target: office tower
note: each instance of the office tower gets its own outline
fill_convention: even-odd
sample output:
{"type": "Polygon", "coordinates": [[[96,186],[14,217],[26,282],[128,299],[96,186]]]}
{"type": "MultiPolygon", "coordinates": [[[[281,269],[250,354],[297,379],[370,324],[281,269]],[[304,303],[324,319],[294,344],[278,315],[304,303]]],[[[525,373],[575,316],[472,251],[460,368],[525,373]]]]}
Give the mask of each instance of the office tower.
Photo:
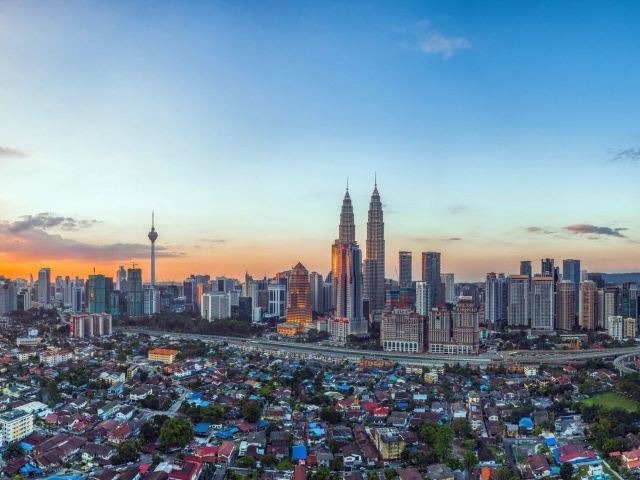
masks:
{"type": "Polygon", "coordinates": [[[424,317],[408,308],[397,308],[390,312],[388,311],[384,312],[382,316],[381,331],[381,345],[385,351],[420,353],[424,352],[425,324],[424,317]]]}
{"type": "Polygon", "coordinates": [[[556,303],[556,328],[559,330],[571,331],[575,325],[575,321],[576,315],[574,311],[575,299],[575,290],[573,282],[569,280],[563,280],[557,284],[556,303]]]}
{"type": "Polygon", "coordinates": [[[580,273],[580,282],[589,280],[589,275],[587,270],[581,270],[580,273]]]}
{"type": "Polygon", "coordinates": [[[526,275],[530,278],[529,279],[530,284],[533,276],[531,261],[527,260],[525,261],[521,261],[520,264],[520,275],[526,275]]]}
{"type": "Polygon", "coordinates": [[[13,282],[9,280],[5,280],[4,282],[0,283],[0,315],[6,314],[16,310],[18,310],[18,301],[16,288],[13,282]]]}
{"type": "Polygon", "coordinates": [[[21,287],[17,294],[17,302],[16,309],[19,310],[26,311],[30,309],[32,300],[31,297],[32,296],[31,287],[21,287]]]}
{"type": "Polygon", "coordinates": [[[452,273],[442,273],[441,276],[441,284],[444,285],[444,302],[449,303],[455,303],[456,299],[455,289],[454,274],[452,273]]]}
{"type": "Polygon", "coordinates": [[[90,314],[97,313],[102,313],[106,312],[106,285],[105,276],[100,274],[96,275],[89,275],[87,285],[88,311],[90,314]]]}
{"type": "Polygon", "coordinates": [[[612,284],[608,284],[602,289],[603,295],[603,316],[605,319],[611,316],[617,316],[621,315],[619,306],[620,302],[620,298],[618,285],[612,284]]]}
{"type": "Polygon", "coordinates": [[[399,262],[398,283],[400,288],[405,287],[412,287],[412,252],[404,251],[399,251],[399,262]]]}
{"type": "Polygon", "coordinates": [[[574,283],[575,293],[575,315],[578,315],[579,311],[579,286],[581,279],[580,260],[572,259],[563,260],[563,280],[569,280],[574,283]]]}
{"type": "Polygon", "coordinates": [[[494,272],[487,274],[485,284],[485,302],[484,315],[485,321],[493,323],[497,321],[508,319],[508,308],[509,302],[508,291],[508,280],[502,272],[498,276],[494,272]]]}
{"type": "Polygon", "coordinates": [[[66,276],[64,280],[63,291],[63,305],[68,308],[71,304],[71,284],[72,284],[71,280],[69,276],[66,276]]]}
{"type": "Polygon", "coordinates": [[[368,213],[366,247],[366,256],[363,268],[364,290],[364,297],[369,299],[370,312],[380,312],[384,309],[385,303],[385,251],[384,228],[382,205],[377,187],[377,182],[375,182],[374,189],[371,198],[368,213]]]}
{"type": "Polygon", "coordinates": [[[331,305],[332,297],[332,283],[330,278],[326,278],[324,283],[322,287],[323,307],[324,312],[330,311],[332,307],[331,305]]]}
{"type": "Polygon", "coordinates": [[[580,327],[592,330],[598,326],[596,321],[597,319],[597,288],[595,282],[591,281],[585,281],[580,283],[580,289],[579,293],[580,297],[579,322],[580,327]]]}
{"type": "Polygon", "coordinates": [[[427,316],[432,307],[430,303],[429,284],[425,282],[420,281],[415,283],[415,308],[417,313],[425,317],[427,316]]]}
{"type": "Polygon", "coordinates": [[[458,302],[455,306],[452,312],[452,338],[453,342],[457,347],[457,354],[477,354],[479,350],[479,311],[475,304],[471,296],[461,296],[458,302]]]}
{"type": "Polygon", "coordinates": [[[231,310],[230,293],[217,291],[215,292],[210,292],[202,294],[201,303],[201,316],[209,321],[211,321],[230,318],[231,314],[231,310]]]}
{"type": "Polygon", "coordinates": [[[252,322],[253,316],[253,306],[251,297],[243,296],[239,296],[238,315],[238,320],[252,322]]]}
{"type": "Polygon", "coordinates": [[[122,293],[126,293],[127,289],[127,274],[125,269],[124,266],[119,266],[119,268],[116,275],[116,289],[120,291],[122,293]]]}
{"type": "Polygon", "coordinates": [[[528,276],[524,275],[510,275],[508,280],[509,284],[508,325],[523,327],[528,326],[529,322],[529,284],[528,276]]]}
{"type": "Polygon", "coordinates": [[[143,315],[144,311],[142,276],[141,268],[131,268],[127,270],[127,314],[130,316],[138,316],[143,315]]]}
{"type": "Polygon", "coordinates": [[[337,295],[338,291],[336,283],[337,283],[339,274],[338,269],[338,264],[341,254],[342,245],[345,243],[355,243],[355,227],[353,209],[349,193],[347,188],[343,201],[340,217],[339,232],[339,237],[332,246],[332,265],[331,274],[332,296],[332,310],[335,310],[337,306],[337,295]]]}
{"type": "Polygon", "coordinates": [[[158,236],[157,232],[155,231],[154,222],[154,212],[152,212],[152,225],[151,230],[148,234],[148,237],[151,243],[151,286],[155,287],[155,242],[158,236]]]}
{"type": "Polygon", "coordinates": [[[72,282],[72,309],[74,312],[81,313],[84,307],[84,290],[81,283],[76,280],[75,282],[72,282]]]}
{"type": "Polygon", "coordinates": [[[625,318],[631,318],[638,319],[638,293],[637,284],[633,282],[624,282],[622,285],[622,316],[625,318]]]}
{"type": "Polygon", "coordinates": [[[280,318],[284,318],[286,315],[287,295],[287,291],[285,286],[281,284],[270,284],[268,287],[268,297],[269,301],[268,308],[270,314],[276,315],[280,318]]]}
{"type": "Polygon", "coordinates": [[[452,343],[452,310],[442,303],[441,305],[434,307],[429,311],[428,330],[428,349],[429,353],[445,354],[457,353],[457,349],[452,343]]]}
{"type": "Polygon", "coordinates": [[[550,331],[554,330],[554,293],[555,283],[553,277],[534,276],[533,281],[531,295],[532,312],[531,321],[531,328],[534,330],[546,330],[550,331]]]}
{"type": "Polygon", "coordinates": [[[605,284],[605,283],[604,279],[601,273],[588,273],[588,280],[591,280],[595,282],[597,286],[597,288],[604,288],[605,284]]]}
{"type": "Polygon", "coordinates": [[[51,299],[51,273],[50,268],[43,268],[39,270],[38,281],[37,296],[37,301],[43,306],[50,303],[51,299]]]}
{"type": "Polygon", "coordinates": [[[183,280],[183,295],[185,299],[185,310],[189,312],[193,311],[197,302],[196,301],[196,293],[197,291],[195,279],[196,278],[190,277],[183,280]]]}
{"type": "Polygon", "coordinates": [[[324,312],[324,283],[323,276],[317,272],[311,272],[309,275],[310,288],[311,302],[312,311],[319,313],[324,312]]]}
{"type": "Polygon", "coordinates": [[[149,284],[145,284],[143,287],[143,315],[152,315],[158,312],[158,296],[159,292],[157,288],[153,285],[149,284]]]}
{"type": "Polygon", "coordinates": [[[635,338],[637,334],[637,323],[636,319],[632,318],[626,318],[623,322],[624,334],[624,338],[635,338]]]}
{"type": "Polygon", "coordinates": [[[541,275],[545,277],[552,277],[555,275],[554,260],[554,259],[547,258],[541,260],[541,275]]]}
{"type": "Polygon", "coordinates": [[[300,263],[298,263],[291,271],[289,280],[288,297],[286,316],[288,323],[296,323],[303,326],[312,321],[311,290],[308,270],[300,263]]]}
{"type": "Polygon", "coordinates": [[[120,296],[118,293],[114,292],[109,295],[109,302],[108,313],[113,316],[117,316],[120,315],[120,296]]]}
{"type": "Polygon", "coordinates": [[[422,281],[429,283],[430,291],[430,304],[434,307],[440,304],[444,300],[440,297],[441,287],[440,273],[441,259],[441,254],[438,252],[422,252],[422,267],[421,271],[422,275],[422,281]]]}

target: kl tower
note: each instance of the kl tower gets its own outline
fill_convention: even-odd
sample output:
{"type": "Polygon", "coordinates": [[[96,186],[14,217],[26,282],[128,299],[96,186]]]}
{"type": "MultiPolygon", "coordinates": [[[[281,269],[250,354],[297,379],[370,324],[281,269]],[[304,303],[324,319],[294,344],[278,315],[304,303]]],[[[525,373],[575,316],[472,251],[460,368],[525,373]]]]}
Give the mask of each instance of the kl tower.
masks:
{"type": "Polygon", "coordinates": [[[155,231],[154,222],[154,213],[152,210],[152,225],[150,233],[149,231],[148,237],[151,242],[151,286],[155,288],[155,242],[158,236],[157,232],[155,231]]]}

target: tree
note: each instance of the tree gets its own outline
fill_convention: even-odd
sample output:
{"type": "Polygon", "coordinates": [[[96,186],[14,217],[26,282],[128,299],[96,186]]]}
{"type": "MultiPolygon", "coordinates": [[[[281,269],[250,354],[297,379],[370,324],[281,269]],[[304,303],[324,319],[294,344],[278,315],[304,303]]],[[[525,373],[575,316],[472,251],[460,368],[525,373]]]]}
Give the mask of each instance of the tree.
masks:
{"type": "Polygon", "coordinates": [[[272,454],[264,454],[260,457],[260,461],[263,467],[267,467],[271,468],[275,466],[278,462],[277,458],[272,454]]]}
{"type": "Polygon", "coordinates": [[[439,428],[436,435],[434,446],[434,450],[439,459],[443,461],[447,459],[451,450],[452,445],[454,438],[454,434],[452,430],[449,426],[445,425],[439,428]]]}
{"type": "Polygon", "coordinates": [[[560,470],[560,478],[563,480],[571,480],[571,479],[573,475],[573,466],[567,462],[565,462],[561,465],[560,470]]]}
{"type": "Polygon", "coordinates": [[[496,472],[494,478],[494,480],[515,480],[516,478],[513,474],[512,470],[507,466],[502,466],[495,470],[497,471],[496,472]]]}
{"type": "Polygon", "coordinates": [[[478,458],[474,452],[469,450],[465,452],[463,459],[464,464],[467,471],[468,476],[475,466],[479,463],[479,459],[478,458]]]}
{"type": "Polygon", "coordinates": [[[133,441],[125,441],[116,446],[116,453],[112,460],[113,464],[117,465],[136,461],[139,457],[136,443],[133,441]]]}
{"type": "Polygon", "coordinates": [[[13,442],[8,445],[6,450],[2,453],[2,458],[7,464],[14,459],[19,457],[24,454],[24,449],[20,442],[13,442]]]}
{"type": "Polygon", "coordinates": [[[341,457],[340,457],[335,456],[332,460],[330,466],[332,471],[340,471],[344,469],[343,461],[341,457]]]}
{"type": "Polygon", "coordinates": [[[253,423],[259,421],[262,415],[262,408],[260,403],[254,402],[246,402],[241,408],[241,414],[243,418],[246,422],[253,423]]]}
{"type": "Polygon", "coordinates": [[[194,437],[194,433],[192,425],[189,420],[178,418],[170,418],[165,421],[160,430],[159,440],[162,447],[166,449],[173,447],[185,447],[194,437]]]}
{"type": "Polygon", "coordinates": [[[392,480],[396,478],[397,476],[397,472],[395,469],[391,468],[385,468],[384,470],[384,474],[385,480],[392,480]]]}
{"type": "Polygon", "coordinates": [[[249,456],[245,455],[237,460],[236,462],[236,466],[243,468],[251,468],[251,469],[255,467],[256,463],[255,459],[251,456],[249,456]]]}
{"type": "Polygon", "coordinates": [[[451,427],[457,437],[471,438],[473,431],[470,422],[463,418],[455,418],[451,423],[451,427]]]}

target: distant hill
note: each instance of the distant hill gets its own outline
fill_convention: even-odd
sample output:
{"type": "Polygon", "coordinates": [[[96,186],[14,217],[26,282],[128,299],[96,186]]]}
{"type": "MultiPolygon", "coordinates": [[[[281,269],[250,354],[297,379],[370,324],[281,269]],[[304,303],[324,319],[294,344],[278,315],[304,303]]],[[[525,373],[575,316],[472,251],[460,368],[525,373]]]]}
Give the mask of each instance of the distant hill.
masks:
{"type": "Polygon", "coordinates": [[[635,272],[633,273],[601,273],[603,280],[607,283],[621,284],[625,282],[633,282],[640,283],[640,272],[635,272]]]}

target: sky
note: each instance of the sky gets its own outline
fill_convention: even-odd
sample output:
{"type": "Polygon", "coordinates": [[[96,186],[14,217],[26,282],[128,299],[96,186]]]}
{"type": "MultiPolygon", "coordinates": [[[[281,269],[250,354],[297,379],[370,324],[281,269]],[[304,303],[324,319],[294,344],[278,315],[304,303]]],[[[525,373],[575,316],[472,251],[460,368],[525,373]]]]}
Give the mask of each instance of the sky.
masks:
{"type": "Polygon", "coordinates": [[[532,260],[536,273],[541,258],[580,258],[583,270],[607,272],[640,271],[639,171],[640,167],[640,36],[637,32],[640,3],[635,1],[253,1],[111,1],[107,2],[5,0],[0,5],[0,275],[26,278],[46,266],[56,275],[114,274],[118,266],[137,264],[149,280],[151,211],[155,211],[157,281],[180,281],[190,274],[271,276],[301,262],[311,271],[327,274],[347,180],[355,214],[357,240],[365,252],[367,210],[376,177],[384,209],[387,277],[397,278],[398,251],[413,251],[415,279],[419,277],[421,251],[441,251],[443,272],[454,272],[458,281],[481,281],[487,272],[518,273],[520,260],[532,260]]]}

